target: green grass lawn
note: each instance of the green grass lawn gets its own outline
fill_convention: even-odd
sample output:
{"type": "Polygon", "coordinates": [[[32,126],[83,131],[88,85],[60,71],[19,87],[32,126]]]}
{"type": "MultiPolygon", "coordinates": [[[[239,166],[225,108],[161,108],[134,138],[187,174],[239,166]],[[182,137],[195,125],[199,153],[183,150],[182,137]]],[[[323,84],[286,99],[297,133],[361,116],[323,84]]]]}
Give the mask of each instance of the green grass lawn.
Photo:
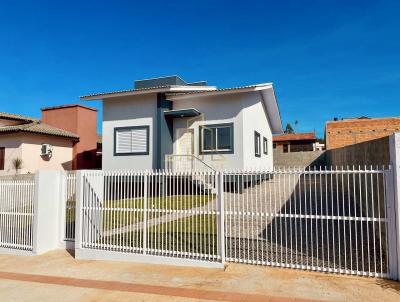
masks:
{"type": "MultiPolygon", "coordinates": [[[[147,228],[147,236],[148,240],[147,245],[150,249],[207,254],[217,255],[217,217],[213,214],[201,214],[175,220],[147,228]]],[[[143,246],[143,230],[138,231],[126,232],[105,237],[99,240],[99,243],[103,242],[107,244],[123,246],[129,248],[139,247],[143,246]]]]}
{"type": "MultiPolygon", "coordinates": [[[[147,228],[147,245],[149,249],[171,251],[187,253],[195,253],[217,255],[217,215],[208,213],[190,216],[169,221],[165,221],[147,228]]],[[[143,221],[143,212],[139,212],[144,208],[144,199],[136,199],[105,201],[103,205],[107,210],[103,212],[101,229],[105,231],[116,229],[143,221]],[[135,209],[140,211],[132,212],[127,210],[135,209]]],[[[188,195],[186,196],[173,196],[166,198],[149,198],[148,203],[150,211],[148,213],[148,219],[157,218],[167,214],[165,210],[189,209],[204,206],[216,196],[204,196],[188,195]]],[[[105,236],[99,239],[97,243],[103,243],[109,245],[116,245],[128,248],[135,248],[143,247],[143,230],[130,231],[128,227],[126,230],[114,235],[105,236]]],[[[67,221],[74,222],[74,213],[70,210],[67,216],[67,221]]]]}
{"type": "MultiPolygon", "coordinates": [[[[107,230],[124,227],[125,226],[143,221],[144,215],[144,198],[138,198],[136,199],[105,200],[103,204],[103,215],[102,219],[103,223],[103,230],[107,230]]],[[[150,211],[147,212],[148,219],[154,219],[166,214],[165,211],[172,210],[185,210],[203,206],[213,199],[214,195],[185,195],[179,196],[156,197],[147,199],[147,207],[150,211]]],[[[75,219],[75,212],[73,209],[67,210],[66,217],[67,223],[74,223],[75,219]]],[[[75,205],[75,201],[68,201],[66,205],[72,207],[75,205]]]]}

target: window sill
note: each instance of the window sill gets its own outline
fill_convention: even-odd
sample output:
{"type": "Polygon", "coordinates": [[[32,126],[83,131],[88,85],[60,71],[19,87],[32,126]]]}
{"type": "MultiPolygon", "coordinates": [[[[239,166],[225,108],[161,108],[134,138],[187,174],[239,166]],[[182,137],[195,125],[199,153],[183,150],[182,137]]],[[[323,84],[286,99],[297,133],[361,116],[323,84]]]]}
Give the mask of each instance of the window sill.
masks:
{"type": "Polygon", "coordinates": [[[232,150],[222,150],[220,151],[207,151],[199,152],[200,155],[207,155],[224,154],[234,154],[234,151],[232,150]]]}
{"type": "Polygon", "coordinates": [[[128,156],[143,155],[149,155],[149,152],[135,152],[133,153],[114,153],[114,156],[128,156]]]}

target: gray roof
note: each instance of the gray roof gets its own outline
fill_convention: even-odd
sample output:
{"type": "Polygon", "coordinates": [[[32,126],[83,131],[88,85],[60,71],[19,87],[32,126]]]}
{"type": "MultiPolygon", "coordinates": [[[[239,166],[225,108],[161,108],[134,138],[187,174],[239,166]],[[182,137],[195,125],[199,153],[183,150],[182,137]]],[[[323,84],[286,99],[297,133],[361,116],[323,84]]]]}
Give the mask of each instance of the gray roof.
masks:
{"type": "Polygon", "coordinates": [[[113,91],[107,92],[97,93],[81,96],[80,97],[81,99],[84,98],[99,96],[111,94],[127,93],[132,92],[148,91],[162,89],[166,89],[177,86],[175,85],[163,85],[165,86],[160,86],[145,88],[132,89],[113,91]]]}
{"type": "Polygon", "coordinates": [[[53,126],[43,123],[38,119],[28,117],[20,115],[0,112],[0,119],[7,119],[11,120],[22,121],[23,123],[15,125],[4,126],[0,126],[0,134],[5,133],[21,132],[39,134],[56,136],[73,139],[74,140],[78,140],[79,136],[76,134],[53,126]]]}
{"type": "Polygon", "coordinates": [[[205,81],[198,81],[190,83],[183,80],[180,76],[176,75],[170,75],[172,76],[168,76],[152,78],[137,80],[134,81],[134,85],[135,89],[157,87],[167,85],[189,86],[207,86],[207,82],[205,81]]]}
{"type": "Polygon", "coordinates": [[[240,86],[225,88],[218,89],[214,90],[210,89],[211,90],[194,91],[182,92],[168,93],[168,95],[175,95],[177,96],[182,95],[201,94],[212,93],[216,93],[225,91],[242,90],[261,87],[272,85],[272,83],[264,83],[262,84],[248,85],[244,86],[240,86]]]}
{"type": "Polygon", "coordinates": [[[88,98],[99,97],[106,95],[110,95],[124,93],[139,92],[143,91],[144,92],[148,92],[154,90],[166,89],[165,90],[166,93],[167,91],[169,95],[176,95],[195,94],[199,94],[213,92],[217,92],[234,90],[238,90],[254,88],[261,87],[268,85],[272,85],[272,83],[262,83],[264,84],[249,85],[218,89],[213,88],[213,86],[204,86],[205,89],[201,90],[193,90],[178,92],[168,92],[168,89],[172,88],[187,87],[194,87],[196,86],[184,85],[185,86],[177,85],[173,85],[159,86],[146,88],[132,89],[107,92],[91,94],[79,97],[82,99],[88,98]],[[211,89],[206,89],[209,87],[211,89]]]}

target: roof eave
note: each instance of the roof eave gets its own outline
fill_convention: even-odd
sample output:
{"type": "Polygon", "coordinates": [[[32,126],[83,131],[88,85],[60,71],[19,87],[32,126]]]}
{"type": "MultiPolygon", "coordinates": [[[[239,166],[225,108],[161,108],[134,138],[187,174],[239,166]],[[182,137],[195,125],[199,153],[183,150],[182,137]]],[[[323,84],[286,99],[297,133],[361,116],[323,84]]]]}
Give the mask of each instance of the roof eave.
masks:
{"type": "Polygon", "coordinates": [[[228,89],[224,89],[216,90],[218,89],[207,91],[208,90],[191,93],[183,94],[179,95],[175,94],[168,94],[167,92],[167,99],[172,101],[175,100],[179,100],[198,97],[214,96],[219,95],[223,95],[239,93],[244,93],[248,92],[259,91],[271,88],[272,87],[272,83],[267,83],[263,84],[260,84],[249,87],[228,89]]]}
{"type": "Polygon", "coordinates": [[[103,93],[91,95],[83,96],[80,97],[81,100],[99,100],[109,98],[128,96],[148,94],[159,93],[166,93],[171,92],[175,93],[178,92],[201,91],[214,90],[218,89],[214,86],[172,86],[168,87],[164,87],[149,89],[144,89],[132,90],[117,92],[103,93]]]}
{"type": "Polygon", "coordinates": [[[35,131],[32,131],[28,129],[9,129],[11,130],[1,131],[0,132],[0,136],[1,134],[18,133],[28,133],[36,135],[41,135],[48,136],[59,137],[72,140],[74,141],[78,141],[80,140],[79,136],[73,136],[57,134],[44,133],[35,131]]]}
{"type": "Polygon", "coordinates": [[[266,94],[268,89],[264,89],[261,93],[263,100],[264,103],[267,109],[268,115],[268,117],[270,121],[271,130],[272,134],[282,134],[283,132],[283,128],[281,116],[279,107],[278,102],[276,98],[275,92],[272,83],[270,89],[272,90],[272,94],[273,98],[272,102],[268,103],[266,94]]]}
{"type": "Polygon", "coordinates": [[[273,137],[273,142],[279,142],[296,141],[314,141],[317,139],[315,138],[296,138],[280,139],[274,139],[273,137]]]}

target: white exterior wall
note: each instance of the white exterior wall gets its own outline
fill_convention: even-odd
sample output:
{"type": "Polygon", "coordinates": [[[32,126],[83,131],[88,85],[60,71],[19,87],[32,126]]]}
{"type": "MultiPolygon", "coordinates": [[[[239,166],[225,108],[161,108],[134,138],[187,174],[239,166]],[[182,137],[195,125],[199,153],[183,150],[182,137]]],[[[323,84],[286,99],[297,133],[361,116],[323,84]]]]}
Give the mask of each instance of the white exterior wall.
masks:
{"type": "Polygon", "coordinates": [[[243,107],[246,102],[247,94],[234,94],[230,95],[225,95],[196,98],[190,98],[183,100],[177,100],[173,101],[173,110],[179,109],[194,108],[203,114],[195,118],[177,119],[174,120],[174,153],[177,149],[176,142],[176,129],[188,127],[194,129],[194,154],[210,165],[217,169],[238,169],[243,168],[244,162],[243,139],[243,107]],[[221,124],[224,123],[233,123],[234,141],[234,154],[199,155],[199,126],[210,124],[221,124]]]}
{"type": "Polygon", "coordinates": [[[260,93],[257,92],[247,93],[245,108],[243,110],[243,145],[245,146],[244,151],[244,168],[249,169],[255,169],[259,168],[268,169],[273,169],[273,149],[272,134],[264,102],[260,93]],[[257,131],[260,135],[261,157],[255,157],[255,131],[257,131]],[[263,140],[264,136],[268,141],[268,154],[264,155],[263,140]]]}
{"type": "Polygon", "coordinates": [[[175,100],[173,103],[173,110],[189,108],[194,108],[203,114],[197,118],[174,119],[174,153],[177,153],[176,134],[176,129],[188,127],[194,129],[194,145],[195,155],[210,165],[217,169],[242,169],[259,168],[259,167],[272,169],[273,165],[272,138],[272,134],[265,107],[262,94],[258,92],[250,92],[245,93],[195,98],[190,98],[183,100],[175,100]],[[199,154],[199,126],[209,124],[219,124],[222,123],[234,123],[234,154],[228,154],[204,155],[199,154]],[[261,157],[256,157],[254,147],[254,131],[259,132],[261,137],[261,157]],[[268,155],[263,154],[263,137],[267,138],[268,142],[268,155]]]}
{"type": "Polygon", "coordinates": [[[0,171],[0,175],[8,175],[15,174],[15,170],[12,163],[15,158],[19,158],[22,159],[22,169],[18,172],[22,174],[30,173],[34,173],[38,170],[70,170],[72,166],[73,152],[73,143],[71,139],[62,138],[60,137],[31,134],[19,134],[0,135],[0,147],[5,147],[5,169],[0,171]],[[52,145],[52,157],[48,159],[41,157],[41,147],[44,143],[52,145]]]}
{"type": "Polygon", "coordinates": [[[147,95],[123,97],[119,97],[103,100],[103,133],[102,156],[102,166],[104,170],[135,170],[152,169],[155,165],[155,156],[153,148],[155,144],[156,134],[155,123],[157,116],[157,101],[155,93],[147,95]],[[131,126],[149,126],[149,155],[134,155],[114,156],[114,128],[119,127],[129,127],[131,126]]]}
{"type": "Polygon", "coordinates": [[[22,141],[22,157],[23,161],[22,170],[23,173],[33,173],[38,170],[72,170],[73,148],[73,144],[72,140],[60,137],[39,135],[23,135],[21,139],[22,141]],[[52,157],[48,159],[41,157],[41,150],[42,144],[50,144],[52,147],[52,157]]]}
{"type": "Polygon", "coordinates": [[[0,138],[0,147],[5,147],[5,149],[4,170],[0,170],[0,175],[6,175],[13,174],[16,172],[15,171],[12,164],[13,159],[18,158],[22,158],[22,152],[21,139],[19,135],[11,134],[7,134],[9,135],[1,135],[0,138]]]}

